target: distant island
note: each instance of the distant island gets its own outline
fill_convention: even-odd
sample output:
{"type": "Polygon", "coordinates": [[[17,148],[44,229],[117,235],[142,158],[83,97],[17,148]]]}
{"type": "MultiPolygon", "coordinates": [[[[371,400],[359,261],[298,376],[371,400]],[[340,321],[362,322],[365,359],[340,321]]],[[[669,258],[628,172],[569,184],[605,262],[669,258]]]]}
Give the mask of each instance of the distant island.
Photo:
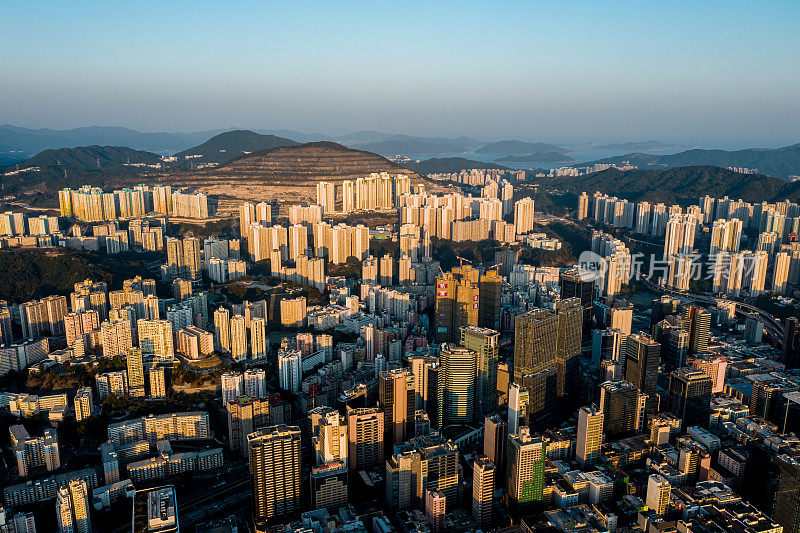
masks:
{"type": "Polygon", "coordinates": [[[510,155],[497,159],[496,162],[505,163],[515,163],[520,164],[535,163],[542,164],[565,163],[570,163],[576,161],[569,156],[559,152],[553,151],[537,153],[522,155],[510,155]]]}
{"type": "Polygon", "coordinates": [[[566,151],[561,147],[551,144],[539,142],[532,143],[516,140],[505,140],[486,145],[476,150],[475,153],[488,154],[529,154],[551,152],[561,152],[566,151]]]}

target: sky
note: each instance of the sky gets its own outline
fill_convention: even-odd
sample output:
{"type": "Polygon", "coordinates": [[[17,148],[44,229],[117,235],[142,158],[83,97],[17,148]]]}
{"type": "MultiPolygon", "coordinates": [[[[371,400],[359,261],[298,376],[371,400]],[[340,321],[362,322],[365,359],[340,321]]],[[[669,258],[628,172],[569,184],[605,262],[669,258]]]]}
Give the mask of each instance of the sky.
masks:
{"type": "Polygon", "coordinates": [[[656,140],[713,147],[781,146],[800,142],[800,2],[704,1],[497,1],[369,2],[349,1],[195,2],[79,2],[7,2],[0,18],[0,122],[27,127],[69,128],[92,125],[124,126],[144,131],[194,131],[220,128],[283,129],[339,135],[364,130],[431,136],[469,136],[484,140],[513,139],[564,143],[656,140]]]}

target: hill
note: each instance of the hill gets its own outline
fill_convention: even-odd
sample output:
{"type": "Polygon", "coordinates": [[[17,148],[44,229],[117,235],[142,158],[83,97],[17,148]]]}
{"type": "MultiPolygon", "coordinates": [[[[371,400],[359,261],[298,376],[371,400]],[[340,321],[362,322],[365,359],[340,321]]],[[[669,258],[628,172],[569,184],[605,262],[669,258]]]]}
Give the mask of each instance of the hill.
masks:
{"type": "Polygon", "coordinates": [[[800,175],[800,143],[790,146],[774,149],[753,148],[735,151],[695,149],[685,151],[670,155],[660,155],[637,153],[633,153],[580,164],[575,166],[591,165],[595,163],[610,163],[619,164],[625,161],[640,167],[660,167],[665,168],[687,166],[710,165],[724,167],[740,167],[756,169],[761,173],[785,179],[791,175],[800,175]]]}
{"type": "Polygon", "coordinates": [[[478,161],[457,157],[449,158],[434,158],[417,162],[404,163],[405,167],[421,175],[440,173],[455,173],[463,170],[476,169],[495,169],[508,170],[508,168],[498,164],[478,161]]]}
{"type": "Polygon", "coordinates": [[[566,150],[555,145],[540,142],[532,143],[515,140],[505,140],[486,145],[476,150],[476,153],[493,154],[528,154],[548,152],[562,152],[566,150]]]}
{"type": "Polygon", "coordinates": [[[521,155],[509,155],[495,160],[499,162],[515,163],[519,164],[530,163],[534,164],[541,163],[549,164],[556,163],[568,163],[576,160],[562,153],[551,151],[538,153],[521,155]]]}
{"type": "Polygon", "coordinates": [[[184,133],[176,133],[160,132],[146,133],[122,127],[109,127],[93,126],[64,130],[42,129],[30,129],[6,124],[0,126],[0,154],[15,151],[22,152],[26,159],[46,149],[70,148],[94,145],[126,146],[135,149],[163,153],[172,153],[198,144],[225,130],[219,130],[184,133]]]}
{"type": "Polygon", "coordinates": [[[213,137],[200,145],[175,154],[182,163],[188,162],[192,165],[210,163],[222,164],[249,153],[284,146],[295,146],[300,144],[293,140],[273,135],[263,135],[247,130],[235,130],[222,133],[213,137]]]}
{"type": "Polygon", "coordinates": [[[356,150],[328,141],[321,141],[292,146],[282,146],[241,156],[215,168],[192,172],[176,172],[163,175],[158,178],[177,186],[190,186],[211,194],[226,195],[242,199],[265,201],[276,199],[292,203],[316,201],[316,182],[323,181],[338,183],[382,172],[409,174],[415,180],[420,179],[417,174],[376,154],[361,150],[356,150]]]}
{"type": "Polygon", "coordinates": [[[654,140],[649,141],[618,143],[614,143],[596,146],[600,149],[631,152],[638,151],[659,151],[674,150],[686,148],[686,146],[672,145],[662,143],[654,140]]]}
{"type": "Polygon", "coordinates": [[[455,139],[414,137],[405,135],[394,135],[388,139],[377,141],[357,144],[358,148],[385,155],[404,154],[431,154],[462,153],[474,148],[477,142],[467,137],[462,137],[455,139]]]}
{"type": "Polygon", "coordinates": [[[708,195],[719,198],[726,196],[751,202],[772,201],[787,198],[797,201],[800,197],[800,183],[789,184],[773,176],[743,174],[719,167],[707,166],[691,166],[660,170],[645,170],[621,171],[613,169],[576,177],[559,178],[554,184],[561,190],[584,191],[590,194],[597,191],[634,201],[643,201],[671,203],[696,203],[701,196],[708,195]]]}
{"type": "Polygon", "coordinates": [[[118,178],[159,170],[156,167],[161,165],[161,159],[158,155],[125,147],[95,145],[75,148],[64,148],[44,151],[18,165],[21,172],[15,173],[17,165],[0,169],[0,181],[5,189],[12,193],[19,188],[31,188],[41,184],[52,191],[65,187],[72,187],[87,183],[99,185],[107,185],[118,182],[118,178]]]}

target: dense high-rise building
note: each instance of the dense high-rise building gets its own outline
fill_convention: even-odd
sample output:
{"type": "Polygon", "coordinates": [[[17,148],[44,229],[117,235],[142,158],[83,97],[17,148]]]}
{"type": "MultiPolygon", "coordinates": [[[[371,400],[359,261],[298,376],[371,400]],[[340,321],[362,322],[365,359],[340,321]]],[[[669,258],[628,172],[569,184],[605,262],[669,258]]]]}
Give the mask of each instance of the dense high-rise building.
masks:
{"type": "Polygon", "coordinates": [[[505,472],[505,460],[508,432],[508,424],[500,415],[495,414],[484,419],[483,454],[489,458],[496,467],[496,474],[498,486],[503,484],[505,472]]]}
{"type": "Polygon", "coordinates": [[[630,336],[626,339],[625,362],[625,379],[636,386],[641,392],[648,395],[647,409],[649,413],[658,411],[656,391],[656,383],[660,361],[661,345],[647,335],[638,333],[630,336]]]}
{"type": "Polygon", "coordinates": [[[538,372],[554,365],[557,351],[557,343],[558,319],[551,311],[543,309],[535,309],[516,317],[514,325],[514,382],[521,383],[524,375],[538,372]]]}
{"type": "Polygon", "coordinates": [[[578,414],[578,427],[576,449],[576,458],[581,467],[593,465],[599,457],[603,440],[604,418],[604,414],[595,406],[584,406],[579,409],[578,414]]]}
{"type": "Polygon", "coordinates": [[[782,349],[783,361],[787,368],[800,368],[800,320],[796,317],[787,317],[784,324],[784,335],[782,345],[782,349]]]}
{"type": "Polygon", "coordinates": [[[708,427],[711,408],[710,404],[712,393],[712,379],[704,372],[688,368],[682,368],[672,372],[670,376],[668,394],[668,407],[671,412],[682,419],[685,427],[698,425],[708,427]]]}
{"type": "Polygon", "coordinates": [[[785,454],[781,454],[774,459],[779,471],[778,482],[774,498],[774,520],[783,527],[783,531],[787,533],[800,533],[800,461],[795,457],[785,454]]]}
{"type": "Polygon", "coordinates": [[[583,220],[587,218],[589,213],[589,197],[585,191],[580,194],[578,201],[577,216],[577,220],[583,220]]]}
{"type": "Polygon", "coordinates": [[[220,307],[213,313],[214,329],[215,349],[223,353],[229,353],[231,348],[230,327],[230,313],[227,309],[220,307]]]}
{"type": "Polygon", "coordinates": [[[349,472],[347,467],[342,461],[334,461],[313,467],[310,474],[311,509],[338,509],[348,504],[348,482],[349,472]]]}
{"type": "Polygon", "coordinates": [[[300,350],[286,350],[280,349],[278,355],[278,360],[279,382],[281,388],[293,392],[299,392],[302,379],[302,356],[300,350]]]}
{"type": "Polygon", "coordinates": [[[270,425],[270,407],[268,399],[253,398],[246,396],[241,396],[226,403],[228,426],[229,445],[231,450],[240,452],[244,456],[247,452],[247,439],[249,434],[270,425]]]}
{"type": "Polygon", "coordinates": [[[349,466],[351,470],[360,469],[369,469],[382,464],[384,457],[384,426],[385,416],[379,408],[362,408],[354,409],[348,408],[347,415],[349,446],[349,466]]]}
{"type": "Polygon", "coordinates": [[[309,413],[309,419],[312,443],[315,453],[315,464],[320,465],[335,462],[341,462],[347,467],[349,447],[347,420],[338,411],[332,408],[323,406],[312,409],[309,413]]]}
{"type": "Polygon", "coordinates": [[[528,423],[530,426],[541,420],[552,416],[556,407],[558,378],[558,373],[556,367],[549,367],[539,372],[526,375],[522,377],[522,385],[527,393],[526,400],[526,411],[528,423]]]}
{"type": "Polygon", "coordinates": [[[595,280],[591,272],[575,268],[560,272],[559,276],[560,294],[562,299],[575,298],[579,298],[583,309],[583,326],[585,331],[591,327],[595,280]]]}
{"type": "Polygon", "coordinates": [[[481,327],[498,330],[499,326],[501,306],[502,284],[502,276],[495,270],[490,270],[481,275],[479,282],[479,304],[478,323],[481,327]]]}
{"type": "Polygon", "coordinates": [[[164,398],[167,396],[168,384],[168,368],[166,364],[157,364],[150,370],[149,375],[150,397],[153,398],[164,398]]]}
{"type": "Polygon", "coordinates": [[[670,500],[671,486],[669,481],[659,474],[651,474],[648,479],[646,499],[646,503],[649,508],[661,516],[665,515],[670,500]]]}
{"type": "Polygon", "coordinates": [[[262,429],[248,435],[247,440],[249,455],[253,512],[256,522],[261,523],[296,512],[300,508],[301,448],[301,433],[298,427],[279,425],[262,429]]]}
{"type": "Polygon", "coordinates": [[[583,309],[579,298],[569,298],[559,300],[554,303],[557,320],[557,336],[555,365],[557,372],[557,392],[558,396],[573,394],[576,387],[575,383],[579,372],[579,361],[581,348],[583,309]]]}
{"type": "Polygon", "coordinates": [[[172,324],[166,320],[151,320],[139,319],[137,323],[138,327],[139,343],[140,350],[144,354],[154,356],[154,361],[170,362],[174,360],[174,352],[172,324]]]}
{"type": "Polygon", "coordinates": [[[244,361],[247,357],[248,339],[247,335],[246,320],[244,316],[238,314],[231,317],[230,324],[230,341],[231,339],[230,350],[231,356],[235,362],[239,362],[244,361]]]}
{"type": "Polygon", "coordinates": [[[472,515],[474,519],[484,530],[488,530],[492,525],[492,515],[493,499],[495,476],[495,465],[489,458],[484,455],[480,455],[474,460],[473,467],[472,515]]]}
{"type": "Polygon", "coordinates": [[[440,364],[441,368],[438,386],[439,427],[443,428],[453,424],[465,424],[473,421],[474,415],[477,353],[473,350],[452,344],[446,344],[441,347],[440,356],[440,364]]]}
{"type": "Polygon", "coordinates": [[[142,351],[138,349],[131,349],[127,351],[126,360],[129,395],[137,397],[141,397],[145,396],[145,371],[142,351]]]}
{"type": "Polygon", "coordinates": [[[604,430],[608,433],[610,438],[615,438],[637,433],[641,430],[645,415],[645,407],[647,396],[641,393],[635,385],[628,381],[605,381],[600,387],[600,409],[604,416],[604,430]]]}
{"type": "Polygon", "coordinates": [[[58,524],[60,533],[92,533],[91,521],[89,513],[89,497],[87,483],[81,479],[74,479],[69,481],[66,485],[59,488],[56,494],[56,507],[58,524]]]}
{"type": "Polygon", "coordinates": [[[94,415],[94,407],[93,396],[91,387],[82,387],[77,390],[74,400],[74,407],[76,420],[79,422],[94,415]]]}
{"type": "Polygon", "coordinates": [[[500,333],[492,329],[474,326],[466,326],[461,328],[460,337],[461,345],[476,352],[477,356],[476,366],[477,370],[476,392],[475,397],[476,402],[475,411],[478,415],[486,414],[495,410],[497,406],[497,373],[499,342],[500,333]]]}
{"type": "Polygon", "coordinates": [[[385,440],[388,445],[402,443],[414,436],[415,391],[414,382],[414,374],[408,370],[402,369],[395,369],[381,372],[379,376],[379,404],[385,415],[384,429],[385,433],[385,440]]]}
{"type": "Polygon", "coordinates": [[[690,306],[686,309],[685,318],[690,321],[689,348],[690,353],[695,354],[707,352],[710,334],[711,314],[708,310],[694,306],[690,306]]]}
{"type": "Polygon", "coordinates": [[[516,434],[510,434],[508,438],[507,455],[507,484],[506,503],[511,510],[516,512],[527,511],[543,504],[544,473],[547,456],[546,443],[541,439],[531,437],[528,427],[524,427],[516,434]]]}
{"type": "Polygon", "coordinates": [[[434,323],[435,327],[434,338],[437,343],[450,342],[459,342],[460,328],[467,325],[478,325],[479,307],[479,271],[466,264],[466,266],[453,268],[451,272],[440,275],[436,279],[436,297],[434,323]]]}
{"type": "Polygon", "coordinates": [[[227,406],[229,401],[237,399],[240,396],[244,395],[244,380],[242,374],[235,372],[226,372],[221,377],[221,389],[223,405],[227,406]]]}
{"type": "Polygon", "coordinates": [[[527,412],[529,400],[529,394],[527,389],[520,383],[510,383],[508,391],[508,433],[509,435],[518,433],[521,426],[527,426],[527,412]]]}
{"type": "Polygon", "coordinates": [[[515,233],[518,235],[529,233],[533,230],[534,222],[535,203],[532,198],[526,197],[514,203],[514,219],[515,233]]]}

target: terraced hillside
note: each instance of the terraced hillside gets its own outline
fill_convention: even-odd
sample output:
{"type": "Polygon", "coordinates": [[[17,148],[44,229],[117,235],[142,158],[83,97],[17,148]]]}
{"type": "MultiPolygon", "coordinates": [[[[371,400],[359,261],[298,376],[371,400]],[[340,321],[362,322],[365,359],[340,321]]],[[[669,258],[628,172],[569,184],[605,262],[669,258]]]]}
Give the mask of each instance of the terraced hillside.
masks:
{"type": "Polygon", "coordinates": [[[387,172],[394,174],[401,173],[409,175],[416,184],[421,180],[417,174],[373,153],[353,149],[331,142],[315,142],[296,146],[279,147],[242,156],[216,168],[193,172],[165,175],[161,179],[174,185],[189,186],[210,194],[231,196],[240,199],[267,201],[275,199],[285,202],[296,203],[316,201],[316,182],[325,181],[337,183],[367,176],[372,173],[387,172]]]}

